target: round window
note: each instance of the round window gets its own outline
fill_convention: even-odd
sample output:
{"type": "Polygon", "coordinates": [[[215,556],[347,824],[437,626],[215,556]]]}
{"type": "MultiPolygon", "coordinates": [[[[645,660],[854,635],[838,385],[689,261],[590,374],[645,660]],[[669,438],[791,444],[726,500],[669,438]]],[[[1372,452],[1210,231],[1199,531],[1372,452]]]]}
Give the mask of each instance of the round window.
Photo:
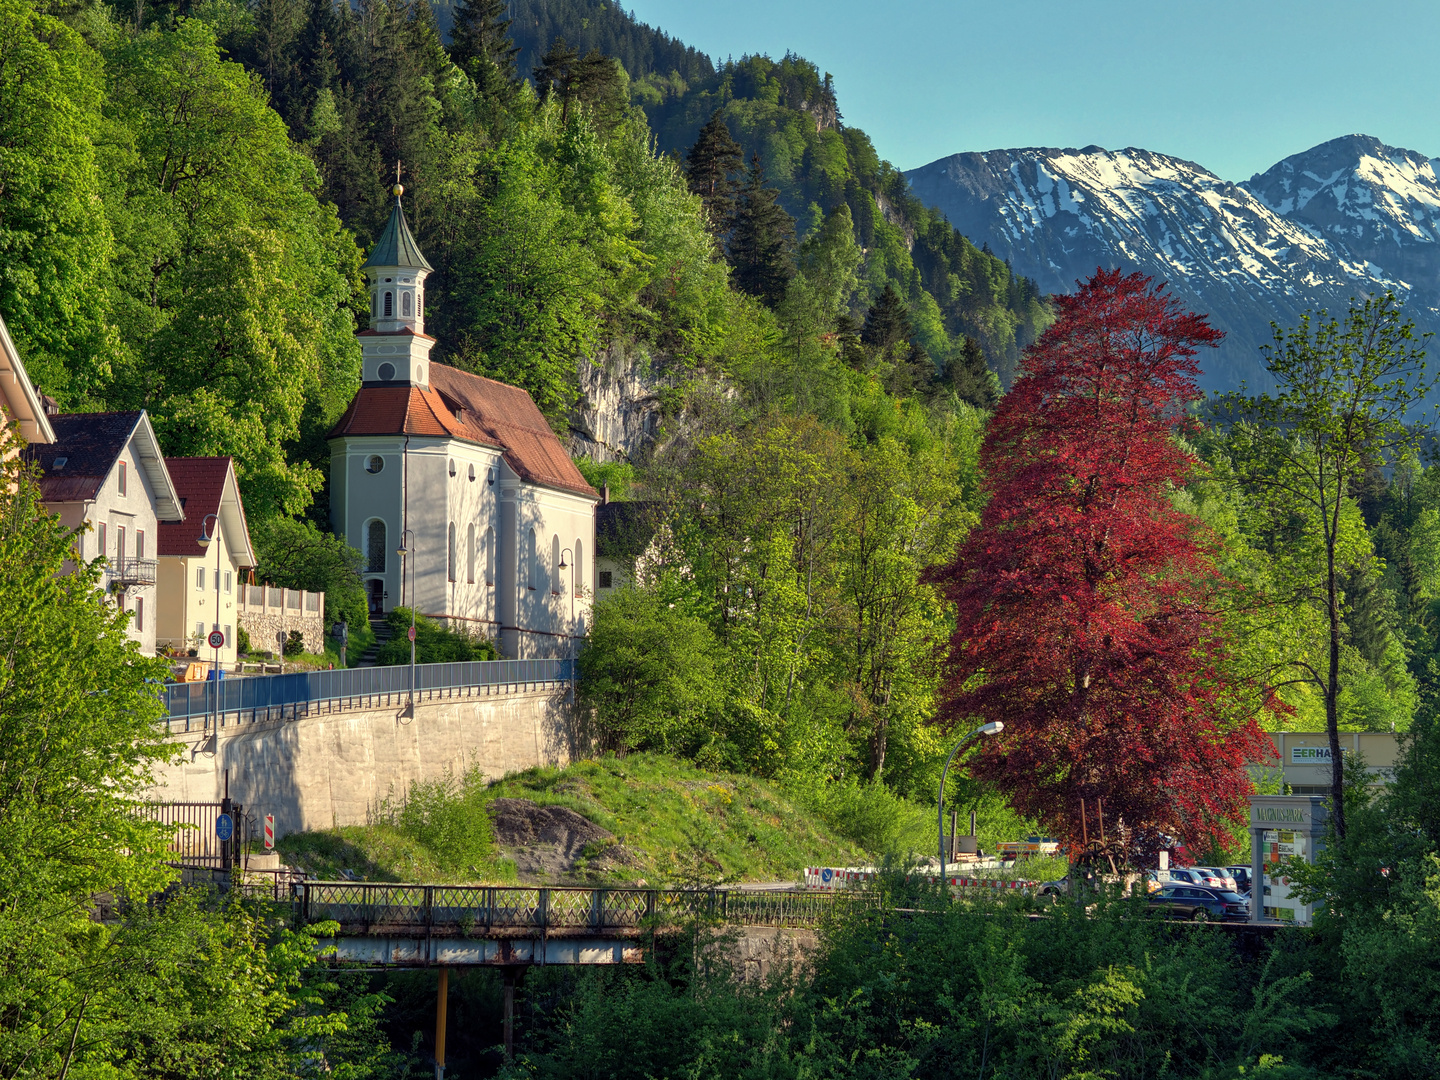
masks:
{"type": "Polygon", "coordinates": [[[469,465],[468,472],[468,478],[472,483],[476,478],[476,470],[473,463],[469,465]]]}
{"type": "Polygon", "coordinates": [[[416,365],[415,369],[417,382],[424,382],[425,377],[423,364],[416,365]]]}
{"type": "Polygon", "coordinates": [[[396,372],[393,364],[387,362],[381,364],[377,370],[377,374],[382,381],[390,381],[394,379],[396,372]]]}
{"type": "Polygon", "coordinates": [[[454,460],[450,458],[448,467],[449,475],[453,478],[456,474],[456,466],[454,460]]]}
{"type": "Polygon", "coordinates": [[[382,471],[384,466],[384,461],[382,457],[378,455],[373,455],[368,458],[366,465],[367,472],[374,474],[382,471]]]}

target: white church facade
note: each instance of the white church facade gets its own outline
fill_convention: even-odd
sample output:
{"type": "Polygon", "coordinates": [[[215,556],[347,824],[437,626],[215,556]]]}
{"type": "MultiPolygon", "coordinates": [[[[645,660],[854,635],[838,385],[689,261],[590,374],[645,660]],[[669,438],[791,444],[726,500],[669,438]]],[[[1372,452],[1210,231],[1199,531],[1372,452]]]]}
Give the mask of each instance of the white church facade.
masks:
{"type": "Polygon", "coordinates": [[[372,300],[369,326],[358,334],[362,347],[362,387],[330,435],[332,525],[365,555],[364,575],[372,617],[400,606],[492,637],[505,658],[570,656],[588,627],[591,597],[587,582],[593,557],[596,492],[589,486],[526,391],[430,361],[435,339],[424,333],[424,282],[431,270],[405,222],[398,185],[390,220],[365,265],[372,300]]]}

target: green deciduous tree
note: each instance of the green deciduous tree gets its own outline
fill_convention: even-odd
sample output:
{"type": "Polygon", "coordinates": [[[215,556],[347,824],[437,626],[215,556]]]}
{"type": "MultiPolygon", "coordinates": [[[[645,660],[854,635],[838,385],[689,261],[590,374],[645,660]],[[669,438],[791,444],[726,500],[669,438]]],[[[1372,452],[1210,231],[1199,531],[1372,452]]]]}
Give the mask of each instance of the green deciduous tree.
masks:
{"type": "Polygon", "coordinates": [[[104,62],[73,30],[23,0],[0,1],[0,310],[39,387],[69,406],[82,404],[98,393],[116,353],[104,283],[113,240],[99,197],[101,179],[93,143],[100,131],[104,62]]]}
{"type": "Polygon", "coordinates": [[[1277,392],[1252,398],[1229,394],[1221,404],[1253,430],[1255,454],[1239,466],[1244,483],[1273,493],[1293,542],[1314,541],[1317,559],[1311,571],[1322,604],[1328,631],[1327,655],[1316,664],[1297,657],[1293,662],[1324,697],[1326,722],[1333,758],[1332,795],[1337,833],[1344,836],[1343,763],[1338,737],[1342,686],[1342,659],[1346,638],[1344,580],[1347,533],[1364,532],[1363,523],[1346,526],[1352,491],[1375,465],[1414,453],[1419,436],[1406,425],[1411,413],[1435,383],[1426,375],[1423,348],[1392,294],[1354,306],[1343,322],[1320,314],[1313,324],[1308,314],[1294,330],[1277,329],[1275,345],[1267,349],[1267,368],[1277,382],[1277,392]]]}
{"type": "Polygon", "coordinates": [[[110,59],[110,94],[106,110],[117,138],[106,150],[106,207],[117,233],[118,249],[112,273],[114,312],[129,353],[105,390],[110,405],[149,408],[169,454],[233,455],[247,508],[255,518],[303,511],[323,480],[314,463],[285,453],[311,429],[327,429],[358,387],[359,360],[351,314],[360,254],[330,209],[316,200],[314,167],[291,146],[281,119],[268,108],[259,81],[238,65],[222,60],[209,27],[189,19],[170,31],[152,29],[118,46],[110,59]]]}

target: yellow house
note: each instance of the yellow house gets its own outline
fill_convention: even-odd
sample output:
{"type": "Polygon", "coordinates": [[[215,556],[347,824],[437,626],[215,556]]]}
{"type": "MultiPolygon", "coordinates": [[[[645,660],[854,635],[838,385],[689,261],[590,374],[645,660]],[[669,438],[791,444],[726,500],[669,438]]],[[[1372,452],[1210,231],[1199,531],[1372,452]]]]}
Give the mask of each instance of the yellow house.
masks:
{"type": "Polygon", "coordinates": [[[238,603],[243,586],[242,573],[256,564],[232,462],[230,457],[182,457],[165,459],[184,511],[184,521],[162,521],[159,525],[158,606],[156,624],[156,646],[182,650],[195,649],[198,659],[232,666],[237,659],[236,630],[240,623],[238,603]],[[215,629],[223,635],[223,645],[217,650],[208,644],[207,637],[215,629]]]}

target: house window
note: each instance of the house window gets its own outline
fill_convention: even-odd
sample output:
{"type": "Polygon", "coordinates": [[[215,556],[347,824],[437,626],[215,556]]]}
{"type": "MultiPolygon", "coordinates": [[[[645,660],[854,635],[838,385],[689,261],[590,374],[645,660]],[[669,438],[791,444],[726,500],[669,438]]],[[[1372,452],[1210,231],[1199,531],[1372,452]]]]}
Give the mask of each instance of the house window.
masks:
{"type": "Polygon", "coordinates": [[[373,474],[380,473],[384,467],[384,461],[382,457],[378,455],[372,455],[367,459],[366,466],[366,472],[373,474]]]}
{"type": "Polygon", "coordinates": [[[367,527],[367,572],[374,573],[383,573],[386,569],[386,527],[384,522],[379,520],[372,520],[367,527]]]}
{"type": "Polygon", "coordinates": [[[581,588],[585,580],[583,562],[583,548],[582,541],[577,538],[574,547],[574,566],[572,572],[572,581],[578,583],[581,588]]]}
{"type": "Polygon", "coordinates": [[[108,557],[107,536],[107,523],[103,521],[97,522],[97,543],[98,549],[97,553],[98,557],[103,558],[108,557]]]}
{"type": "Polygon", "coordinates": [[[410,317],[412,313],[411,308],[412,301],[410,292],[402,293],[402,313],[404,317],[410,317]]]}
{"type": "Polygon", "coordinates": [[[533,591],[536,587],[537,573],[536,569],[537,551],[536,536],[535,531],[532,529],[528,531],[526,552],[525,575],[527,588],[533,591]]]}
{"type": "Polygon", "coordinates": [[[232,626],[228,624],[224,626],[225,646],[229,647],[232,641],[232,626]]]}
{"type": "Polygon", "coordinates": [[[456,533],[455,525],[452,521],[448,527],[448,548],[447,571],[449,581],[454,583],[457,579],[457,566],[456,533]]]}
{"type": "Polygon", "coordinates": [[[205,567],[197,567],[195,575],[195,589],[198,591],[203,591],[205,587],[205,567]]]}
{"type": "Polygon", "coordinates": [[[122,460],[119,462],[118,485],[118,492],[121,497],[126,496],[128,492],[128,466],[126,461],[122,460]]]}
{"type": "Polygon", "coordinates": [[[476,550],[476,543],[475,526],[473,522],[467,526],[467,538],[466,542],[467,558],[467,584],[473,584],[475,580],[476,550]]]}
{"type": "Polygon", "coordinates": [[[144,530],[137,530],[136,537],[135,552],[137,560],[145,558],[145,534],[144,530]]]}
{"type": "Polygon", "coordinates": [[[126,534],[126,526],[117,526],[117,561],[123,566],[125,558],[126,534]]]}
{"type": "Polygon", "coordinates": [[[386,291],[383,298],[384,310],[384,318],[391,318],[393,314],[393,295],[390,291],[386,291]]]}
{"type": "Polygon", "coordinates": [[[560,543],[557,535],[552,536],[552,556],[550,564],[551,582],[551,592],[556,595],[560,594],[563,588],[560,567],[560,543]]]}
{"type": "Polygon", "coordinates": [[[217,567],[213,573],[213,580],[214,588],[217,593],[220,591],[221,581],[221,570],[217,567]]]}
{"type": "Polygon", "coordinates": [[[610,589],[613,587],[612,583],[613,575],[613,571],[600,571],[598,574],[598,587],[601,589],[610,589]]]}
{"type": "Polygon", "coordinates": [[[230,594],[232,591],[232,581],[233,575],[231,571],[226,571],[224,575],[224,590],[226,594],[230,594]]]}
{"type": "Polygon", "coordinates": [[[137,596],[135,602],[135,628],[137,632],[143,633],[144,629],[144,600],[142,596],[137,596]]]}
{"type": "Polygon", "coordinates": [[[205,637],[204,623],[201,621],[197,621],[195,625],[195,632],[194,637],[197,643],[203,644],[205,637]]]}
{"type": "Polygon", "coordinates": [[[494,571],[494,535],[493,528],[487,526],[485,537],[485,582],[487,586],[493,586],[495,578],[494,571]]]}

